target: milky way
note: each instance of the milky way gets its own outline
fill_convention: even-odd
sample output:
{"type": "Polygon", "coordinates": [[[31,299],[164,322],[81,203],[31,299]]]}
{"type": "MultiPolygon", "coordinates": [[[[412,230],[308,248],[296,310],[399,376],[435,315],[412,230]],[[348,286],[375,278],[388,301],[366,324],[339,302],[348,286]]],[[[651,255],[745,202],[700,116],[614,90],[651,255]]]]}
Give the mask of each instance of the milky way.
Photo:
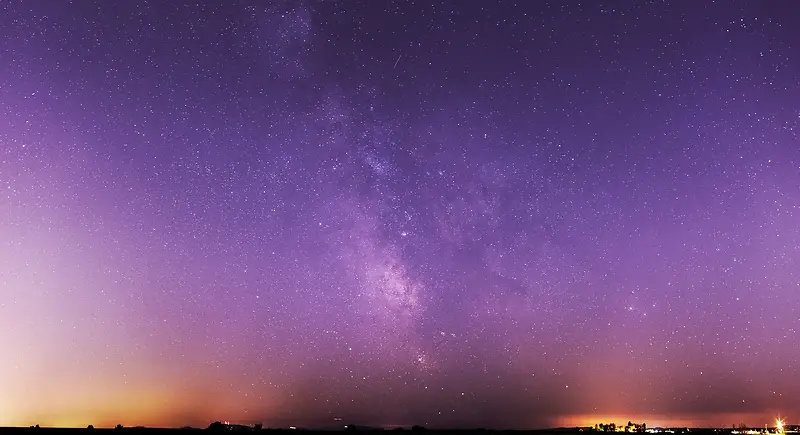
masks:
{"type": "Polygon", "coordinates": [[[385,1],[162,2],[9,0],[0,9],[0,425],[206,425],[215,419],[278,426],[335,427],[345,422],[383,426],[423,424],[432,427],[537,427],[645,420],[652,425],[764,425],[780,414],[800,421],[800,335],[800,62],[799,9],[790,1],[617,1],[613,2],[385,1]]]}

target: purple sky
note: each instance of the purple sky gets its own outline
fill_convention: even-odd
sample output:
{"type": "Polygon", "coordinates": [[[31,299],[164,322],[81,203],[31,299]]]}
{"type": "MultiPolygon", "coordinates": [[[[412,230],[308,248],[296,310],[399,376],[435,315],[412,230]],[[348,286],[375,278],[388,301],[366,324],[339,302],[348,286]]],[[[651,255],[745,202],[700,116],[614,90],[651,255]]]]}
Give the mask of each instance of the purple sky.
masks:
{"type": "Polygon", "coordinates": [[[213,1],[5,0],[0,7],[0,398],[0,425],[206,425],[214,419],[277,425],[326,426],[349,422],[380,425],[531,427],[640,419],[651,425],[763,425],[779,414],[800,422],[800,319],[800,10],[793,1],[652,1],[566,2],[471,0],[429,1],[213,1]]]}

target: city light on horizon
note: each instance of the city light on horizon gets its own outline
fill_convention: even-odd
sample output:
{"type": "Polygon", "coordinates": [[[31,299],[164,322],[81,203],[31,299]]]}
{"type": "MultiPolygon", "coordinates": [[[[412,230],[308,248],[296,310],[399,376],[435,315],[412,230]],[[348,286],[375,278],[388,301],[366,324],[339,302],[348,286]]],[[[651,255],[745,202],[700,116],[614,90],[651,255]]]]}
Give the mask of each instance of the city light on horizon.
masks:
{"type": "MultiPolygon", "coordinates": [[[[579,415],[563,417],[556,422],[552,427],[592,427],[601,423],[614,423],[620,428],[625,426],[627,422],[646,423],[649,429],[656,428],[712,428],[731,429],[731,422],[737,422],[732,426],[743,424],[749,428],[765,428],[762,422],[770,420],[769,414],[748,413],[736,414],[725,413],[717,415],[689,415],[681,417],[658,414],[597,414],[579,415]]],[[[786,418],[773,418],[776,428],[783,430],[786,423],[786,418]]]]}

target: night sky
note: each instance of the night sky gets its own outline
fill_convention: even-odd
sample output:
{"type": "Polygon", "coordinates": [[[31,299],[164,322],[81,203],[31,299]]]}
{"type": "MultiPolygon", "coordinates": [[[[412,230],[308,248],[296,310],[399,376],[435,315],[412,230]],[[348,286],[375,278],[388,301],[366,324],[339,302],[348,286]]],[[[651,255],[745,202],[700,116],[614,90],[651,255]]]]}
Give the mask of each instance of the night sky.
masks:
{"type": "Polygon", "coordinates": [[[800,9],[794,1],[651,1],[567,2],[471,0],[214,1],[3,0],[0,12],[0,425],[206,425],[213,420],[313,427],[345,424],[518,428],[637,421],[655,425],[763,425],[779,414],[800,422],[800,9]]]}

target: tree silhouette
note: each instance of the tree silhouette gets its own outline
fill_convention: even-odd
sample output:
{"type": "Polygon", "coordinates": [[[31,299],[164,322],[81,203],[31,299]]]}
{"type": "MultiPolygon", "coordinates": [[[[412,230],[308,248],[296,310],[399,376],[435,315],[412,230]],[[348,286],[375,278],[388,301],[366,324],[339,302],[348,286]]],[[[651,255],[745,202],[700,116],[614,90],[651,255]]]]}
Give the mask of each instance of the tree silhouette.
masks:
{"type": "Polygon", "coordinates": [[[259,423],[254,425],[254,430],[258,431],[262,430],[263,426],[261,423],[259,423]]]}
{"type": "Polygon", "coordinates": [[[222,430],[224,427],[224,425],[219,421],[215,421],[209,425],[208,430],[222,430]]]}
{"type": "Polygon", "coordinates": [[[94,429],[94,426],[90,424],[90,425],[87,426],[87,429],[94,429]]]}
{"type": "Polygon", "coordinates": [[[116,431],[117,430],[123,429],[123,425],[119,424],[118,423],[115,427],[116,431]]]}

